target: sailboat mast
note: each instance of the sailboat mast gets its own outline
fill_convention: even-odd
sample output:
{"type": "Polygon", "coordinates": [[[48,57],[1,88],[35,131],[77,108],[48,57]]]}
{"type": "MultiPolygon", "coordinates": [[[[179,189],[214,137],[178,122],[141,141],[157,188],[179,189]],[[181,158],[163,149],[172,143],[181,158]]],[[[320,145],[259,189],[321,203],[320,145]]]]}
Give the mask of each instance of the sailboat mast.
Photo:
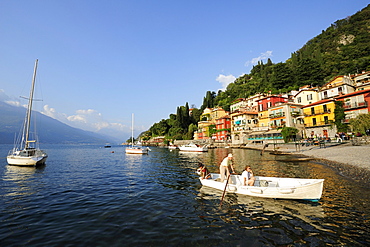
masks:
{"type": "Polygon", "coordinates": [[[133,133],[134,125],[134,115],[132,112],[132,128],[131,126],[132,134],[132,142],[131,144],[133,147],[134,143],[134,136],[133,138],[134,132],[133,133]]]}
{"type": "Polygon", "coordinates": [[[36,77],[37,66],[38,64],[38,59],[36,59],[35,63],[33,76],[29,99],[28,103],[27,118],[26,130],[25,143],[25,149],[27,149],[29,145],[29,138],[30,124],[32,108],[33,98],[35,81],[36,77]]]}

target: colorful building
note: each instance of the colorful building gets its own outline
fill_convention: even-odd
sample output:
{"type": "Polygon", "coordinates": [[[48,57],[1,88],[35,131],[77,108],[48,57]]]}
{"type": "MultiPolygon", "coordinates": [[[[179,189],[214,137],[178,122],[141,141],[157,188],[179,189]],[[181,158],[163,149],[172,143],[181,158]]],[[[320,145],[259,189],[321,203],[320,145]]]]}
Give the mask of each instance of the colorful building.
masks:
{"type": "Polygon", "coordinates": [[[336,127],[333,123],[335,119],[334,117],[335,103],[335,99],[325,99],[302,107],[304,117],[305,133],[306,137],[334,137],[336,133],[336,127]]]}
{"type": "Polygon", "coordinates": [[[349,76],[337,76],[331,81],[325,84],[320,88],[319,97],[322,100],[336,97],[337,96],[343,95],[354,92],[355,88],[354,83],[349,76]]]}
{"type": "Polygon", "coordinates": [[[336,97],[337,100],[340,100],[344,102],[343,106],[345,111],[346,116],[345,117],[345,123],[349,123],[349,119],[355,118],[360,114],[368,114],[370,111],[370,89],[366,89],[368,90],[364,90],[358,91],[348,94],[336,97]]]}
{"type": "Polygon", "coordinates": [[[231,120],[229,115],[226,115],[222,117],[217,119],[216,120],[216,132],[213,137],[214,140],[217,141],[225,141],[230,139],[231,127],[231,120]]]}
{"type": "Polygon", "coordinates": [[[231,118],[231,135],[232,143],[237,144],[247,143],[246,142],[249,134],[254,130],[255,130],[258,123],[258,113],[253,111],[252,112],[246,111],[244,112],[235,112],[230,114],[231,118]]]}
{"type": "Polygon", "coordinates": [[[198,122],[198,129],[194,135],[195,136],[193,136],[195,140],[201,140],[214,138],[214,136],[210,134],[214,131],[213,130],[209,130],[213,127],[215,132],[216,130],[216,119],[222,118],[228,114],[228,112],[221,108],[206,108],[200,117],[201,121],[198,122]]]}
{"type": "Polygon", "coordinates": [[[364,70],[361,74],[357,74],[353,76],[354,85],[355,85],[357,91],[363,90],[370,89],[370,71],[366,72],[364,70]]]}
{"type": "Polygon", "coordinates": [[[313,88],[305,86],[305,87],[300,88],[300,91],[296,94],[293,96],[295,105],[296,104],[305,105],[311,104],[315,102],[319,101],[319,93],[317,89],[318,88],[313,88]]]}

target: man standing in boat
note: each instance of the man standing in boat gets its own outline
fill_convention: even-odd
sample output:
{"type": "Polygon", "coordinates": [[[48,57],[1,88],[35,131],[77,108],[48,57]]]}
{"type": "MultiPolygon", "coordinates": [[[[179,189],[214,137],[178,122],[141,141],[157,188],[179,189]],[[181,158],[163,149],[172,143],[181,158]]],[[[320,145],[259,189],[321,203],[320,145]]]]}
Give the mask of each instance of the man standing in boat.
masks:
{"type": "Polygon", "coordinates": [[[230,152],[227,157],[224,158],[220,165],[220,178],[222,183],[226,178],[229,178],[229,183],[231,183],[230,173],[235,173],[233,165],[233,156],[230,152]]]}

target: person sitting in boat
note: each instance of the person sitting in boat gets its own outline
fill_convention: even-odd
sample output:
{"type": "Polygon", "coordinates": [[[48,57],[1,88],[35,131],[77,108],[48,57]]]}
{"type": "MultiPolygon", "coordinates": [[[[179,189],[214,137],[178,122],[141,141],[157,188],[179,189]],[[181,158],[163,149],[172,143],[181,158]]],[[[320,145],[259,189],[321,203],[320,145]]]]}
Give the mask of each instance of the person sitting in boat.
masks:
{"type": "Polygon", "coordinates": [[[243,185],[245,186],[249,185],[247,186],[254,186],[255,180],[255,176],[254,178],[253,172],[250,166],[248,165],[247,165],[241,176],[242,177],[243,185]]]}
{"type": "Polygon", "coordinates": [[[220,165],[220,178],[222,183],[226,178],[229,178],[229,183],[232,183],[230,175],[231,173],[235,173],[233,165],[233,156],[230,152],[227,157],[224,158],[220,165]]]}
{"type": "Polygon", "coordinates": [[[204,164],[200,163],[199,164],[199,168],[198,166],[197,172],[200,176],[201,179],[207,179],[211,177],[211,174],[210,173],[204,164]]]}

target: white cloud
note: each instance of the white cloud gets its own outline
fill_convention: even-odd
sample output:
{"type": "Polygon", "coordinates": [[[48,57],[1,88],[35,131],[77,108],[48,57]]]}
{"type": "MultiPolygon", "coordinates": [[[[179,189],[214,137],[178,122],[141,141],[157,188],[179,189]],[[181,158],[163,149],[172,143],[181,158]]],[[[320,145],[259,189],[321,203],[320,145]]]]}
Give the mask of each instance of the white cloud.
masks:
{"type": "Polygon", "coordinates": [[[20,101],[14,98],[8,96],[5,92],[5,90],[1,89],[0,90],[0,101],[4,102],[10,105],[19,107],[22,106],[27,107],[27,105],[22,105],[20,101]]]}
{"type": "Polygon", "coordinates": [[[232,75],[231,74],[226,76],[227,75],[220,74],[219,75],[216,79],[220,84],[221,82],[222,88],[223,89],[219,89],[224,91],[225,91],[225,90],[228,85],[236,80],[236,77],[232,75]]]}
{"type": "Polygon", "coordinates": [[[265,51],[267,52],[261,53],[259,57],[253,58],[249,61],[248,60],[245,64],[245,66],[253,65],[257,64],[260,61],[265,59],[270,58],[274,55],[271,54],[274,52],[270,51],[265,51]]]}
{"type": "Polygon", "coordinates": [[[81,110],[77,110],[74,115],[69,116],[63,113],[58,113],[55,109],[47,105],[45,105],[42,112],[43,114],[58,120],[64,123],[73,127],[108,135],[112,136],[116,138],[121,138],[123,141],[127,139],[130,132],[130,127],[120,123],[111,123],[107,121],[103,118],[102,114],[93,109],[81,110]]]}
{"type": "Polygon", "coordinates": [[[7,104],[19,107],[21,106],[28,107],[25,105],[20,105],[22,104],[18,101],[9,100],[5,101],[7,104]]]}

